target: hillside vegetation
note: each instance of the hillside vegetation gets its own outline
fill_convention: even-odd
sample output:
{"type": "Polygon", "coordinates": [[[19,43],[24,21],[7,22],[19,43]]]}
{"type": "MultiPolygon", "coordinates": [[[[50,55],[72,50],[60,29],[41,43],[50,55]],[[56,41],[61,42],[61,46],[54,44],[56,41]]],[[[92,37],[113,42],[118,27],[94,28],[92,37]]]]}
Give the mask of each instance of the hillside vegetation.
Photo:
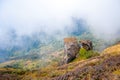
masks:
{"type": "Polygon", "coordinates": [[[71,63],[60,66],[58,66],[58,63],[54,63],[44,68],[31,70],[25,70],[27,71],[16,69],[4,68],[0,69],[0,80],[32,80],[120,80],[120,44],[119,44],[112,46],[105,49],[101,54],[102,55],[96,55],[88,58],[80,59],[81,56],[77,58],[80,58],[78,59],[77,59],[72,62],[71,63]]]}
{"type": "MultiPolygon", "coordinates": [[[[3,67],[8,68],[22,69],[27,70],[31,70],[45,67],[54,62],[60,62],[62,58],[63,60],[64,54],[63,49],[64,45],[63,40],[62,38],[58,39],[51,37],[53,38],[48,37],[48,38],[42,41],[41,42],[42,38],[39,42],[39,39],[31,37],[32,38],[24,36],[24,41],[26,42],[25,44],[26,46],[22,48],[20,48],[16,46],[9,48],[6,50],[9,54],[9,55],[4,56],[8,58],[4,61],[0,63],[0,67],[3,68],[3,67]],[[47,40],[49,41],[46,41],[47,40]]],[[[92,33],[88,32],[85,32],[81,33],[81,35],[75,35],[75,33],[68,36],[74,36],[79,40],[91,40],[93,43],[94,50],[98,52],[98,51],[100,52],[105,48],[108,46],[109,46],[115,42],[115,40],[110,41],[106,41],[95,37],[92,33]]],[[[88,52],[91,53],[92,53],[92,51],[88,52]]],[[[0,56],[1,57],[3,58],[3,56],[0,56]]],[[[38,37],[41,35],[37,36],[38,37]]],[[[88,56],[89,58],[89,55],[88,56]]]]}

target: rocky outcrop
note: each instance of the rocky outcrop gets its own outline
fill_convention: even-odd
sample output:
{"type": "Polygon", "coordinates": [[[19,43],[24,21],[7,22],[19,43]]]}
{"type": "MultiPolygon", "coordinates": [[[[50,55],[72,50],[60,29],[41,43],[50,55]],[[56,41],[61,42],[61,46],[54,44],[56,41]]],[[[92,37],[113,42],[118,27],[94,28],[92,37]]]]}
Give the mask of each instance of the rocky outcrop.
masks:
{"type": "Polygon", "coordinates": [[[81,40],[80,39],[79,44],[76,38],[70,37],[72,38],[64,38],[64,51],[65,55],[63,65],[64,63],[68,63],[71,62],[74,58],[75,60],[76,56],[78,53],[80,49],[81,47],[82,49],[82,47],[88,51],[88,50],[92,50],[93,49],[92,42],[93,41],[87,40],[81,40]]]}
{"type": "Polygon", "coordinates": [[[69,63],[70,62],[74,59],[75,59],[77,54],[79,51],[79,46],[76,38],[64,38],[64,47],[65,59],[65,63],[69,63]]]}
{"type": "Polygon", "coordinates": [[[88,40],[80,40],[79,42],[79,46],[82,47],[88,51],[88,50],[92,50],[93,48],[92,41],[88,40]]]}

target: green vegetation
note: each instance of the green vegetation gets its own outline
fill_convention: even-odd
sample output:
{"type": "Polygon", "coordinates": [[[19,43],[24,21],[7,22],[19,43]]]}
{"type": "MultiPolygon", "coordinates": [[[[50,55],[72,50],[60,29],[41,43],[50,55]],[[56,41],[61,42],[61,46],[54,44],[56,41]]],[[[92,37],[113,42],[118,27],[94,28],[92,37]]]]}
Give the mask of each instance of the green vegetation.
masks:
{"type": "Polygon", "coordinates": [[[92,50],[88,51],[83,48],[81,48],[79,52],[79,58],[84,59],[86,59],[100,55],[99,54],[99,53],[92,50]]]}
{"type": "Polygon", "coordinates": [[[72,61],[73,62],[84,60],[94,57],[99,56],[101,54],[99,53],[98,52],[93,50],[87,51],[86,49],[82,48],[79,50],[79,53],[77,57],[77,58],[72,61]]]}
{"type": "MultiPolygon", "coordinates": [[[[103,49],[113,43],[111,42],[107,42],[103,40],[96,38],[90,33],[88,32],[86,32],[83,34],[75,36],[79,40],[91,40],[93,44],[94,49],[89,51],[87,51],[83,48],[81,48],[76,59],[74,60],[69,64],[58,67],[58,63],[62,60],[63,60],[64,55],[63,46],[64,45],[62,41],[64,40],[62,39],[58,40],[53,38],[50,42],[46,43],[48,42],[39,43],[41,42],[34,44],[31,48],[31,44],[29,49],[25,48],[25,50],[16,50],[14,47],[15,51],[14,49],[12,53],[9,57],[9,60],[4,63],[2,63],[1,62],[0,67],[5,68],[1,74],[8,74],[17,76],[17,75],[21,77],[21,74],[24,80],[29,80],[31,78],[37,80],[42,80],[47,79],[46,77],[50,78],[55,77],[66,74],[67,73],[71,71],[74,71],[78,66],[82,66],[80,65],[85,63],[83,62],[89,60],[93,57],[96,58],[94,57],[101,55],[97,52],[102,50],[104,50],[103,49]],[[6,69],[14,69],[12,70],[8,70],[6,69]]],[[[115,56],[120,49],[119,46],[115,46],[115,49],[110,49],[106,51],[103,52],[106,53],[110,53],[112,50],[112,53],[116,53],[115,56]]],[[[102,64],[101,63],[100,61],[96,61],[96,59],[94,60],[97,62],[91,61],[84,65],[85,66],[89,65],[90,66],[94,66],[98,63],[102,64]]],[[[119,75],[120,74],[120,70],[117,70],[112,73],[119,75]]],[[[91,77],[91,74],[87,73],[88,78],[91,77]]],[[[32,42],[31,40],[30,44],[32,42]]]]}
{"type": "MultiPolygon", "coordinates": [[[[64,44],[63,43],[63,38],[56,39],[58,38],[54,37],[50,38],[49,37],[45,40],[41,39],[41,40],[36,39],[38,38],[24,37],[25,39],[25,43],[26,41],[25,45],[27,45],[22,49],[18,47],[19,48],[15,47],[17,46],[13,47],[7,49],[8,53],[9,53],[11,54],[7,57],[8,61],[8,62],[12,60],[15,60],[14,63],[10,64],[6,64],[5,67],[7,66],[8,67],[19,68],[28,69],[26,68],[30,69],[41,68],[46,66],[50,64],[51,64],[52,61],[59,62],[60,62],[62,58],[63,60],[64,54],[64,52],[63,52],[59,54],[56,53],[58,53],[62,51],[63,51],[64,44]],[[26,64],[28,65],[25,65],[26,64]]],[[[79,58],[80,56],[79,60],[81,59],[85,59],[96,56],[96,55],[100,55],[95,51],[100,51],[102,50],[110,44],[112,44],[111,42],[107,42],[98,38],[95,37],[92,33],[88,32],[85,32],[79,35],[70,35],[67,37],[73,36],[77,38],[79,40],[91,40],[93,44],[93,49],[94,47],[93,51],[86,51],[81,49],[81,52],[79,54],[79,58]]],[[[1,64],[0,66],[1,68],[1,64]]],[[[2,67],[4,67],[3,65],[2,67]]]]}
{"type": "MultiPolygon", "coordinates": [[[[62,80],[81,80],[86,80],[84,79],[91,80],[89,79],[96,80],[101,80],[106,79],[111,80],[109,79],[116,80],[114,79],[119,80],[120,72],[120,53],[120,45],[117,45],[110,47],[104,50],[105,53],[106,51],[106,54],[105,54],[98,56],[100,54],[93,50],[89,51],[87,51],[83,48],[81,48],[79,52],[79,56],[77,57],[77,61],[74,61],[68,64],[62,65],[63,66],[58,66],[58,60],[55,60],[57,59],[53,57],[55,56],[59,56],[64,53],[63,52],[62,50],[59,54],[59,55],[54,55],[55,53],[51,56],[51,58],[54,58],[51,64],[47,64],[49,65],[47,67],[39,68],[38,66],[37,70],[35,67],[32,67],[36,64],[39,64],[43,62],[44,61],[37,63],[33,63],[36,62],[37,62],[37,60],[31,61],[26,59],[24,62],[24,60],[18,61],[18,63],[14,64],[11,62],[14,66],[16,66],[20,67],[24,65],[23,69],[25,66],[29,67],[29,70],[17,69],[10,68],[6,68],[0,69],[0,80],[7,80],[5,79],[7,78],[10,80],[32,80],[50,80],[54,78],[54,80],[58,80],[62,78],[62,80]],[[115,51],[117,54],[114,54],[114,52],[115,51]],[[113,54],[115,55],[110,55],[109,54],[113,54]],[[107,54],[107,52],[110,53],[108,54],[107,54]],[[22,63],[26,62],[25,63],[25,64],[22,63]],[[21,64],[18,64],[19,62],[21,64]],[[5,76],[9,76],[9,78],[8,77],[5,76]],[[93,57],[95,58],[92,58],[93,57]],[[2,79],[1,78],[2,76],[2,79]]],[[[56,53],[57,54],[58,54],[58,52],[56,53]]]]}

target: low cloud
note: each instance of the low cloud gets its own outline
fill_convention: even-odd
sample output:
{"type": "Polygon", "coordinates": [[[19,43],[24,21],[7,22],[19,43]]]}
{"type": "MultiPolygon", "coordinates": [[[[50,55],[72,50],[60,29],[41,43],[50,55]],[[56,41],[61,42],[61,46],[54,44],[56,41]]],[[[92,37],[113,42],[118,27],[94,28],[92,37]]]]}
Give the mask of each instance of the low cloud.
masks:
{"type": "Polygon", "coordinates": [[[11,40],[9,36],[12,30],[13,31],[14,31],[17,36],[30,35],[38,32],[43,32],[49,35],[52,35],[58,32],[62,35],[66,35],[68,34],[68,30],[70,31],[74,29],[76,24],[73,22],[72,18],[81,19],[85,21],[85,27],[87,25],[93,34],[101,38],[114,38],[119,37],[120,33],[119,34],[120,28],[120,4],[119,6],[120,2],[119,0],[1,0],[0,3],[0,37],[1,39],[0,44],[5,44],[10,43],[10,39],[11,40]]]}

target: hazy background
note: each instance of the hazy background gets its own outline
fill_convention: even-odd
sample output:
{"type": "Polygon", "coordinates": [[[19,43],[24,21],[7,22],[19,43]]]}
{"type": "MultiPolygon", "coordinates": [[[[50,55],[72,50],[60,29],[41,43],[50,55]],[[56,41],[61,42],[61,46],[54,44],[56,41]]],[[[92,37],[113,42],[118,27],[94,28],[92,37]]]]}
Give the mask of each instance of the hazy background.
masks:
{"type": "Polygon", "coordinates": [[[53,37],[57,35],[60,38],[66,36],[74,30],[77,29],[75,25],[81,23],[83,28],[84,27],[90,30],[95,36],[106,39],[106,40],[109,39],[120,37],[120,11],[120,0],[0,0],[0,49],[8,47],[14,44],[15,45],[20,45],[18,46],[27,45],[22,42],[25,39],[25,40],[29,40],[29,37],[28,39],[24,38],[24,36],[29,36],[33,38],[34,38],[36,34],[41,34],[39,35],[41,36],[36,39],[42,40],[45,39],[43,40],[49,39],[46,37],[50,36],[53,37]]]}

